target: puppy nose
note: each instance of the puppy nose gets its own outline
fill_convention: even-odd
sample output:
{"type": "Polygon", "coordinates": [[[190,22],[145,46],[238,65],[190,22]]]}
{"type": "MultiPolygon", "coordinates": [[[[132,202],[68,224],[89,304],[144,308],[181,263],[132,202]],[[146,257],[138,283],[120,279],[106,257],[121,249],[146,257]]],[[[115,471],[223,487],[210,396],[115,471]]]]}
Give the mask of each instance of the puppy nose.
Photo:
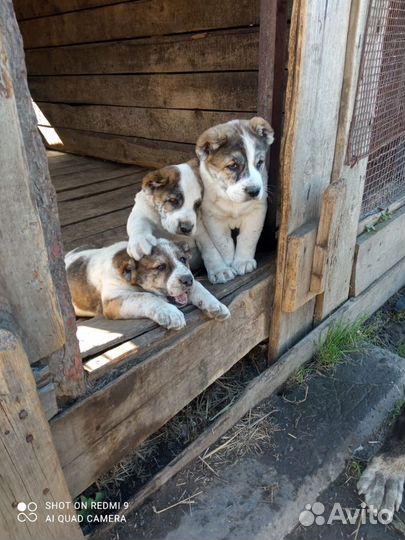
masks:
{"type": "Polygon", "coordinates": [[[193,278],[194,279],[191,273],[186,274],[182,275],[178,278],[181,284],[185,286],[191,286],[193,282],[193,278]]]}
{"type": "Polygon", "coordinates": [[[193,224],[189,222],[181,222],[179,225],[179,229],[181,233],[186,235],[191,233],[191,232],[193,228],[193,224]]]}
{"type": "Polygon", "coordinates": [[[245,188],[246,193],[251,197],[254,198],[258,196],[260,192],[260,188],[255,186],[253,186],[245,188]]]}

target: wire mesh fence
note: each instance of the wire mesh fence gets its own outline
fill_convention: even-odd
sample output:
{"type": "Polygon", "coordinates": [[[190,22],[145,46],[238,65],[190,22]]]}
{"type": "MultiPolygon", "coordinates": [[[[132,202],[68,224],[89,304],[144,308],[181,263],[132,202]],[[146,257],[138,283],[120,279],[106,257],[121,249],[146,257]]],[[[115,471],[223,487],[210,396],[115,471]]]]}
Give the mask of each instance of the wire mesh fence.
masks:
{"type": "Polygon", "coordinates": [[[404,153],[405,135],[405,0],[371,0],[369,11],[365,40],[362,55],[359,80],[347,151],[346,162],[352,164],[364,157],[369,156],[361,217],[385,207],[405,194],[405,157],[404,153]]]}

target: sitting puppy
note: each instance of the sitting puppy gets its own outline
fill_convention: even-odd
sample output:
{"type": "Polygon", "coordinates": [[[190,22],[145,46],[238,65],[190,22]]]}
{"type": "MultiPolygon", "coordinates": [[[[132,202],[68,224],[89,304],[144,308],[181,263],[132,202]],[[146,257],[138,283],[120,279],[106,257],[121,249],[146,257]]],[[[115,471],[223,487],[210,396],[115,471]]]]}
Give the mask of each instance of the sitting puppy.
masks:
{"type": "Polygon", "coordinates": [[[227,265],[232,267],[237,275],[241,275],[253,271],[256,267],[255,254],[257,243],[263,227],[267,208],[267,194],[266,190],[267,174],[265,162],[266,153],[274,138],[274,131],[268,122],[258,116],[248,120],[234,120],[210,128],[199,137],[196,146],[196,152],[200,162],[200,173],[205,189],[202,205],[203,220],[209,235],[227,265]],[[236,241],[236,247],[232,235],[232,229],[240,229],[236,241]]]}
{"type": "MultiPolygon", "coordinates": [[[[167,237],[176,240],[192,237],[190,244],[198,247],[207,271],[208,277],[211,283],[223,283],[233,278],[236,274],[231,267],[225,263],[209,237],[200,216],[199,210],[203,199],[203,186],[199,176],[197,159],[186,163],[173,166],[168,166],[148,174],[143,180],[142,189],[135,197],[135,203],[127,223],[128,240],[128,254],[136,260],[140,260],[143,255],[149,255],[156,242],[156,237],[167,237]]],[[[195,270],[202,261],[198,260],[192,266],[195,270]]]]}
{"type": "Polygon", "coordinates": [[[68,253],[65,258],[68,280],[76,316],[90,316],[103,315],[107,318],[116,319],[149,318],[165,328],[178,330],[186,325],[183,313],[176,306],[184,306],[188,303],[192,303],[212,318],[224,319],[230,316],[228,308],[221,303],[194,278],[188,266],[190,250],[187,244],[176,244],[165,239],[158,239],[150,254],[136,261],[127,254],[127,242],[119,242],[105,248],[93,249],[83,249],[79,248],[68,253]]]}

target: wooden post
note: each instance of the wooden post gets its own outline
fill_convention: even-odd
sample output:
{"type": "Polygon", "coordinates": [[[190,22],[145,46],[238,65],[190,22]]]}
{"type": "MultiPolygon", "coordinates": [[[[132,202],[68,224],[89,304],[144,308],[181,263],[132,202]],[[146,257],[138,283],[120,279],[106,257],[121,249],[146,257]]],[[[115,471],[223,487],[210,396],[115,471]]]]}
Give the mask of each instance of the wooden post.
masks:
{"type": "Polygon", "coordinates": [[[2,233],[0,241],[0,293],[9,300],[18,318],[25,349],[31,363],[44,359],[50,366],[58,398],[70,400],[84,391],[84,377],[77,341],[75,336],[76,326],[64,269],[63,255],[55,192],[50,181],[45,150],[39,136],[27,84],[22,41],[15,17],[11,0],[0,1],[0,141],[0,176],[2,180],[2,195],[0,201],[0,212],[2,220],[2,233]]]}
{"type": "Polygon", "coordinates": [[[0,476],[1,480],[0,503],[0,525],[2,537],[9,540],[34,539],[81,539],[83,535],[77,522],[62,524],[59,520],[60,514],[68,520],[75,516],[71,499],[52,439],[48,423],[45,417],[37,394],[36,387],[28,359],[21,342],[14,332],[1,328],[0,333],[0,476]],[[46,506],[56,502],[69,504],[71,508],[48,510],[46,506]]]}
{"type": "Polygon", "coordinates": [[[350,15],[351,0],[296,0],[293,5],[290,36],[289,75],[286,98],[286,115],[281,154],[281,217],[278,240],[278,253],[275,294],[270,332],[269,353],[270,360],[274,360],[285,350],[311,329],[313,322],[315,299],[309,301],[293,313],[285,313],[282,309],[285,270],[288,236],[300,227],[319,217],[322,196],[331,179],[345,61],[345,54],[350,15]]]}

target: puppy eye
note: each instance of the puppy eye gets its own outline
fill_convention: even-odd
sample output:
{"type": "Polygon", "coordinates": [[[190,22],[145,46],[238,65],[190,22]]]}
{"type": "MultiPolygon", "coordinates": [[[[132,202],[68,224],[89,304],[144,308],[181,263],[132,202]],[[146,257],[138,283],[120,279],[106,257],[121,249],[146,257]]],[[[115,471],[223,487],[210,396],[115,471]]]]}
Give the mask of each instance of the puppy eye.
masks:
{"type": "Polygon", "coordinates": [[[160,272],[162,272],[166,270],[166,264],[160,264],[160,265],[156,267],[156,270],[160,272]]]}
{"type": "Polygon", "coordinates": [[[166,202],[168,202],[175,208],[179,207],[179,201],[176,199],[168,199],[168,201],[166,202]]]}
{"type": "Polygon", "coordinates": [[[187,263],[187,258],[183,256],[179,258],[179,261],[184,264],[186,265],[187,263]]]}
{"type": "Polygon", "coordinates": [[[261,159],[257,162],[256,167],[258,169],[260,169],[262,166],[264,162],[264,161],[265,160],[261,159]]]}
{"type": "Polygon", "coordinates": [[[239,164],[235,162],[232,163],[228,165],[227,164],[227,169],[228,169],[233,172],[235,172],[239,170],[239,164]]]}

